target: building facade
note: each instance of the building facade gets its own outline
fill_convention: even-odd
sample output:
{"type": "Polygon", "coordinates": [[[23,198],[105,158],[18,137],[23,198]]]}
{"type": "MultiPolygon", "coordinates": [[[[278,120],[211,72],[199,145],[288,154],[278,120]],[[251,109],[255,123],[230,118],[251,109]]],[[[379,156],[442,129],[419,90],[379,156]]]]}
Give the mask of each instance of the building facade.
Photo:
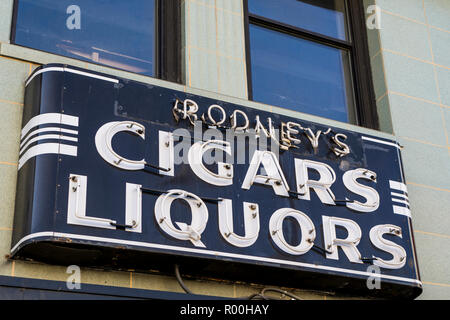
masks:
{"type": "MultiPolygon", "coordinates": [[[[450,112],[450,3],[446,0],[366,0],[352,15],[352,32],[341,31],[335,34],[323,27],[319,16],[309,25],[292,28],[286,9],[271,16],[264,9],[242,0],[176,0],[177,17],[166,14],[166,21],[150,36],[166,50],[150,47],[153,63],[158,57],[169,57],[158,68],[145,71],[145,53],[135,53],[134,68],[124,66],[118,57],[114,63],[99,60],[99,53],[85,56],[66,49],[65,54],[46,48],[45,41],[33,41],[33,32],[25,33],[28,1],[0,0],[0,107],[2,111],[0,157],[0,230],[1,244],[0,273],[4,287],[18,287],[47,292],[65,284],[72,275],[66,266],[10,259],[15,207],[21,130],[24,105],[25,82],[37,67],[52,63],[63,64],[205,97],[333,127],[396,141],[400,144],[411,212],[415,243],[423,291],[418,299],[450,299],[450,293],[450,252],[445,249],[450,242],[450,145],[449,140],[450,112]],[[259,32],[274,46],[298,47],[264,35],[265,29],[283,32],[290,36],[293,30],[308,38],[354,56],[368,54],[350,68],[356,74],[354,82],[348,77],[345,61],[336,72],[343,72],[340,82],[329,88],[336,91],[333,100],[342,99],[344,107],[333,113],[326,109],[323,113],[300,112],[265,94],[264,71],[257,63],[265,57],[256,56],[259,32]],[[176,34],[177,50],[156,36],[163,30],[176,34]],[[367,42],[367,50],[358,49],[353,43],[367,42]],[[351,105],[360,105],[357,112],[352,111],[351,105]],[[170,25],[175,21],[179,28],[170,25]]],[[[130,297],[179,298],[184,291],[174,274],[152,270],[146,271],[97,269],[82,267],[80,274],[81,286],[88,298],[90,293],[130,297]]],[[[250,296],[275,283],[252,283],[207,277],[196,277],[183,274],[185,284],[195,294],[210,297],[241,298],[250,296]]],[[[313,290],[299,287],[277,287],[305,299],[331,299],[366,298],[359,295],[342,295],[331,287],[327,290],[313,290]]],[[[63,28],[76,31],[84,28],[83,7],[80,0],[80,21],[77,20],[77,6],[63,13],[63,28]]],[[[130,35],[114,33],[121,42],[130,35]]],[[[330,53],[321,61],[325,65],[334,55],[330,53]]],[[[288,54],[279,65],[291,63],[288,54]]],[[[288,10],[291,1],[282,1],[288,10]]],[[[104,11],[105,16],[118,13],[104,11]]],[[[281,84],[295,87],[296,83],[281,84]]],[[[146,45],[138,41],[135,46],[146,45]]],[[[35,34],[44,35],[39,29],[35,34]]],[[[323,94],[319,89],[315,96],[323,94]]]]}

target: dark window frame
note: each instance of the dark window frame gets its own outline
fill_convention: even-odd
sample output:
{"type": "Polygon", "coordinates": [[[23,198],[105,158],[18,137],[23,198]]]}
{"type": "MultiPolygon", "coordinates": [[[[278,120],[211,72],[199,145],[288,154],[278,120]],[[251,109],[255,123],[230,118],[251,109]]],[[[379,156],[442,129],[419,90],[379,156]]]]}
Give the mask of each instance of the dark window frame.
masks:
{"type": "Polygon", "coordinates": [[[248,5],[248,0],[244,0],[244,6],[245,41],[247,74],[248,99],[253,101],[253,95],[250,35],[250,24],[259,26],[279,32],[348,51],[350,58],[350,72],[354,94],[354,105],[356,117],[356,123],[353,124],[373,129],[379,130],[379,123],[375,97],[367,38],[364,6],[362,1],[345,0],[346,15],[348,27],[348,40],[342,40],[334,38],[267,18],[249,12],[248,5]]]}
{"type": "MultiPolygon", "coordinates": [[[[155,0],[155,49],[154,56],[155,68],[153,77],[168,81],[182,84],[181,33],[181,0],[173,0],[169,1],[163,0],[155,0]]],[[[10,38],[11,43],[22,47],[22,45],[16,43],[15,38],[18,13],[18,5],[20,0],[14,0],[13,15],[10,38]]],[[[89,63],[112,68],[117,69],[117,68],[91,61],[81,60],[89,63]]],[[[35,48],[30,49],[46,52],[35,48]]],[[[53,54],[63,56],[55,53],[48,52],[49,54],[53,54]]],[[[118,69],[119,70],[130,72],[122,69],[118,69]]],[[[77,60],[79,59],[68,57],[77,60]]]]}

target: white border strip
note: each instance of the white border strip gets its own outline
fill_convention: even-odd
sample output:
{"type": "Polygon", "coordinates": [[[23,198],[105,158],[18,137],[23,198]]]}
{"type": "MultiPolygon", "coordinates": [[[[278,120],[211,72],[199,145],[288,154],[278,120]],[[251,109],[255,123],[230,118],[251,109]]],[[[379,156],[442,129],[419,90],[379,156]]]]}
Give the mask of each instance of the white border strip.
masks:
{"type": "Polygon", "coordinates": [[[142,242],[127,240],[81,235],[53,232],[40,232],[23,237],[11,250],[12,255],[22,243],[28,240],[40,237],[50,236],[57,238],[64,238],[75,239],[99,242],[104,242],[125,245],[168,250],[188,252],[213,256],[217,256],[265,262],[274,264],[287,265],[330,271],[359,275],[369,277],[377,277],[386,279],[418,284],[422,286],[422,282],[416,279],[412,279],[369,272],[359,271],[319,265],[277,259],[239,254],[221,252],[209,250],[193,248],[188,248],[142,242]]]}
{"type": "Polygon", "coordinates": [[[362,140],[370,141],[373,142],[378,143],[395,147],[399,149],[400,151],[401,147],[398,144],[386,141],[376,139],[364,136],[362,136],[362,140]]]}
{"type": "Polygon", "coordinates": [[[29,86],[27,85],[38,75],[47,72],[68,72],[85,76],[115,83],[119,83],[119,80],[112,78],[107,77],[94,74],[63,67],[49,67],[40,70],[35,73],[26,81],[25,86],[29,86]]]}
{"type": "Polygon", "coordinates": [[[54,236],[54,232],[38,232],[40,233],[36,233],[28,235],[24,237],[11,249],[11,253],[15,251],[19,245],[28,240],[40,237],[44,237],[47,236],[52,237],[54,236]]]}
{"type": "Polygon", "coordinates": [[[63,72],[64,70],[64,68],[60,67],[49,67],[40,70],[36,72],[26,81],[25,86],[29,86],[28,85],[34,78],[35,77],[40,74],[47,72],[55,71],[56,72],[63,72]]]}

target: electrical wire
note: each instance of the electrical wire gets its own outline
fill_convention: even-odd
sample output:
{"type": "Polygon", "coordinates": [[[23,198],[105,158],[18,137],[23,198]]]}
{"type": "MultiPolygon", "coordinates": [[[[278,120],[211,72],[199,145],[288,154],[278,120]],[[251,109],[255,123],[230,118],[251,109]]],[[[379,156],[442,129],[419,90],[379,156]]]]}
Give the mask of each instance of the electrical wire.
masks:
{"type": "Polygon", "coordinates": [[[274,292],[280,293],[289,297],[295,300],[304,300],[298,296],[294,294],[281,289],[275,288],[265,288],[261,291],[260,295],[264,297],[266,297],[265,293],[269,291],[274,292]]]}
{"type": "Polygon", "coordinates": [[[261,295],[260,293],[255,293],[257,294],[253,294],[247,297],[245,297],[245,299],[252,300],[269,300],[266,297],[261,295]]]}
{"type": "Polygon", "coordinates": [[[193,294],[192,291],[189,290],[189,288],[187,288],[182,279],[180,274],[179,267],[176,263],[174,267],[175,271],[175,275],[177,280],[179,284],[182,288],[187,294],[193,294]]]}
{"type": "Polygon", "coordinates": [[[269,287],[268,288],[264,288],[258,293],[253,294],[247,297],[241,297],[241,299],[256,300],[284,300],[281,298],[270,297],[265,294],[268,292],[275,292],[280,293],[291,298],[293,300],[303,300],[302,298],[296,295],[281,289],[269,287]]]}
{"type": "MultiPolygon", "coordinates": [[[[274,292],[279,293],[285,296],[287,296],[294,300],[303,300],[302,298],[294,294],[281,289],[269,287],[265,288],[263,288],[260,293],[253,294],[247,297],[242,297],[243,299],[254,300],[284,300],[281,298],[269,297],[265,294],[268,292],[274,292]]],[[[179,284],[185,292],[185,293],[189,294],[193,294],[191,290],[186,286],[180,274],[179,266],[180,265],[176,264],[174,265],[175,275],[177,280],[179,284]]]]}

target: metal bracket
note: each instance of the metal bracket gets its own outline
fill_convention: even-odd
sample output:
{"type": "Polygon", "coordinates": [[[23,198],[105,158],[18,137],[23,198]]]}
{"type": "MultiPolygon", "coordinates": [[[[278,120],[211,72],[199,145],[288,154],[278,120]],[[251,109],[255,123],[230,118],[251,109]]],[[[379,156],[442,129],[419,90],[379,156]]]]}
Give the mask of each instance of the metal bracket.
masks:
{"type": "Polygon", "coordinates": [[[372,264],[373,266],[373,261],[378,260],[378,258],[374,257],[375,258],[362,257],[361,260],[363,263],[372,264]]]}
{"type": "Polygon", "coordinates": [[[290,195],[290,197],[295,198],[297,198],[299,196],[304,196],[305,194],[300,193],[293,191],[288,190],[288,192],[290,195]]]}
{"type": "Polygon", "coordinates": [[[131,228],[135,228],[136,224],[130,225],[124,225],[111,222],[110,221],[111,226],[115,226],[117,229],[124,230],[128,228],[131,229],[131,228]]]}
{"type": "Polygon", "coordinates": [[[326,254],[330,254],[334,253],[330,251],[316,245],[314,245],[313,244],[312,249],[318,251],[323,254],[328,253],[326,254]]]}
{"type": "Polygon", "coordinates": [[[356,201],[352,200],[345,200],[333,199],[333,200],[337,206],[346,206],[347,203],[353,203],[356,201]]]}
{"type": "Polygon", "coordinates": [[[144,164],[144,168],[143,170],[150,173],[155,173],[147,168],[151,168],[159,170],[166,172],[168,172],[172,170],[169,168],[164,168],[154,165],[146,163],[144,164]]]}

